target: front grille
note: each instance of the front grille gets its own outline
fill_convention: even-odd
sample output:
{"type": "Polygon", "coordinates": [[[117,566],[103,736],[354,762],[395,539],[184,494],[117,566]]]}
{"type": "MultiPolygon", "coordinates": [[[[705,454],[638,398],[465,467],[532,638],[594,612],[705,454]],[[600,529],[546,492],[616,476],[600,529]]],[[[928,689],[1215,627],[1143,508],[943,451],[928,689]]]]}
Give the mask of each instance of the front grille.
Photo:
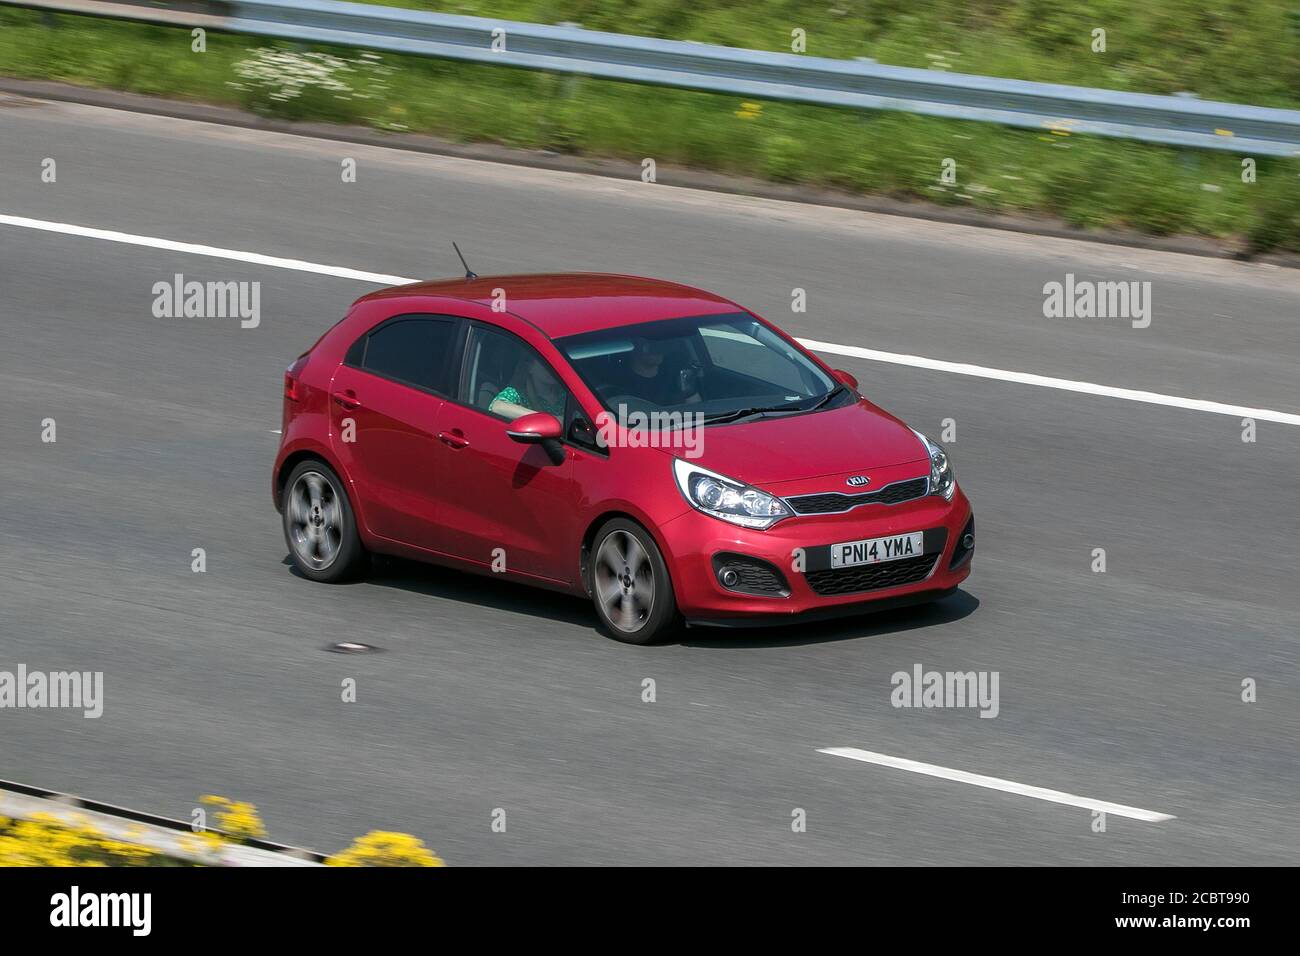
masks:
{"type": "Polygon", "coordinates": [[[938,558],[938,554],[924,554],[909,558],[869,565],[807,572],[805,576],[811,588],[820,595],[836,595],[885,589],[919,582],[927,577],[938,558]]]}
{"type": "Polygon", "coordinates": [[[798,515],[838,513],[866,504],[878,504],[893,505],[925,496],[928,490],[928,476],[890,483],[876,491],[857,494],[846,494],[833,492],[792,497],[785,499],[798,515]]]}

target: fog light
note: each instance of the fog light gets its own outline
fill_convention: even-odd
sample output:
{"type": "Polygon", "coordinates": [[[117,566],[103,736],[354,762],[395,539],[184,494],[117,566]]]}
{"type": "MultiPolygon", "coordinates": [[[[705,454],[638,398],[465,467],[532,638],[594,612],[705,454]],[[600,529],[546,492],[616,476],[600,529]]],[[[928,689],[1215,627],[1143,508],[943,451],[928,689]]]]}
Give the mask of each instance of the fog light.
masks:
{"type": "Polygon", "coordinates": [[[968,531],[962,538],[961,542],[964,549],[968,550],[973,549],[975,543],[974,534],[968,531]]]}
{"type": "Polygon", "coordinates": [[[752,556],[727,552],[714,554],[711,562],[715,577],[720,586],[733,593],[772,598],[786,598],[790,594],[789,585],[779,569],[769,562],[752,556]]]}

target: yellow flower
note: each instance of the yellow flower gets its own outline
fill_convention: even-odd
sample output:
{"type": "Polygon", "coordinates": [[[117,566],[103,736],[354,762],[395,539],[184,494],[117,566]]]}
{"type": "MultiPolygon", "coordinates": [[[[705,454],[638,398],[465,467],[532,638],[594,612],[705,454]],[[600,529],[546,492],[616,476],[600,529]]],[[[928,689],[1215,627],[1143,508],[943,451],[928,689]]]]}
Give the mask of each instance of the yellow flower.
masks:
{"type": "Polygon", "coordinates": [[[254,805],[246,802],[234,801],[224,797],[212,795],[205,795],[200,798],[201,802],[217,808],[217,829],[222,830],[232,841],[241,842],[266,836],[266,830],[254,805]]]}
{"type": "Polygon", "coordinates": [[[445,866],[444,861],[431,851],[417,838],[409,834],[383,831],[373,831],[356,840],[351,847],[327,859],[326,864],[330,866],[413,867],[434,867],[445,866]]]}
{"type": "Polygon", "coordinates": [[[155,865],[166,861],[162,855],[151,849],[137,846],[104,837],[92,826],[80,823],[65,825],[50,814],[34,814],[31,820],[0,819],[0,866],[49,866],[60,867],[83,866],[122,866],[155,865]]]}

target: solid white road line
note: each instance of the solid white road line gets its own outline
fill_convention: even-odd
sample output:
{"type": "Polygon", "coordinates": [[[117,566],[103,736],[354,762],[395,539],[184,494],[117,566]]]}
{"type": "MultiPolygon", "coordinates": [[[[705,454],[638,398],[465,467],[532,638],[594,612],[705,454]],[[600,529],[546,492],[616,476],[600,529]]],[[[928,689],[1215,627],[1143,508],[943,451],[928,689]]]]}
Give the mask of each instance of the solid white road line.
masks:
{"type": "Polygon", "coordinates": [[[854,748],[821,748],[818,752],[973,785],[985,788],[1056,803],[1068,805],[1147,822],[1160,822],[1177,819],[1172,815],[1084,797],[998,778],[958,770],[854,748]]]}
{"type": "Polygon", "coordinates": [[[800,338],[799,342],[807,348],[816,351],[958,374],[1146,403],[1300,426],[1300,415],[1273,410],[1229,404],[1039,375],[868,349],[854,346],[846,346],[800,338]]]}
{"type": "Polygon", "coordinates": [[[74,225],[0,214],[0,224],[74,236],[97,239],[170,251],[237,261],[253,264],[387,285],[398,285],[418,281],[408,278],[363,271],[241,251],[74,225]]]}
{"type": "MultiPolygon", "coordinates": [[[[873,361],[1145,403],[1292,425],[1300,425],[1300,414],[1229,404],[967,364],[800,338],[799,342],[810,350],[873,361]]],[[[121,243],[361,281],[387,286],[413,283],[415,279],[241,251],[16,216],[0,214],[0,224],[61,234],[121,243]]]]}

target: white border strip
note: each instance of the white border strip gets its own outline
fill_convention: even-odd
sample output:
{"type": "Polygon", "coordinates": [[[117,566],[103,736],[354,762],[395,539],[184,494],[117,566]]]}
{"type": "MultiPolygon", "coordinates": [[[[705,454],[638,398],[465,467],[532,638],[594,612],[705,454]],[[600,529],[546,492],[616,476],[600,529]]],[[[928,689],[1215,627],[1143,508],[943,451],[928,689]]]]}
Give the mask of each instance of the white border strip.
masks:
{"type": "MultiPolygon", "coordinates": [[[[967,364],[799,338],[799,342],[805,347],[815,351],[873,361],[1145,403],[1292,425],[1300,425],[1300,414],[1229,404],[967,364]]],[[[0,214],[0,224],[61,234],[109,241],[188,254],[205,256],[372,283],[384,286],[408,284],[419,280],[409,278],[254,253],[4,214],[0,214]]]]}
{"type": "Polygon", "coordinates": [[[972,773],[854,748],[821,748],[818,752],[907,771],[1060,804],[1068,805],[1151,823],[1163,822],[1176,819],[1173,815],[1084,797],[998,778],[972,773]]]}

